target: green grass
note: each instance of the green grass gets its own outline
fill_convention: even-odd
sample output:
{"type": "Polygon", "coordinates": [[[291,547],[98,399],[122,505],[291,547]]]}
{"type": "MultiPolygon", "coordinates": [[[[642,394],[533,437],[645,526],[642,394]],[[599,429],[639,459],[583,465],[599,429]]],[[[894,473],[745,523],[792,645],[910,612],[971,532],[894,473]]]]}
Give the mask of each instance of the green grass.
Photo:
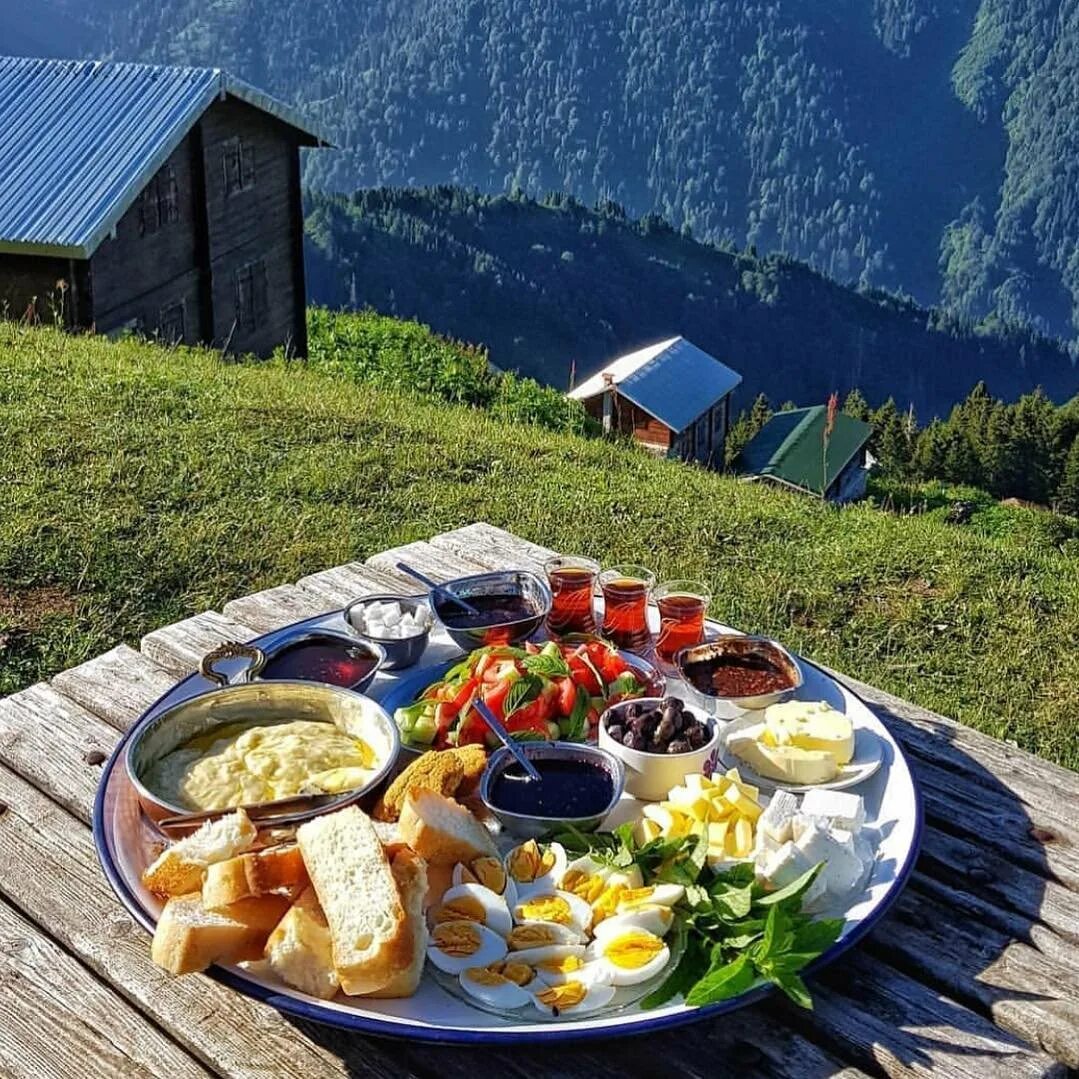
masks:
{"type": "Polygon", "coordinates": [[[836,511],[812,500],[655,459],[620,445],[503,424],[484,412],[442,405],[291,366],[222,365],[210,353],[162,350],[132,341],[113,343],[0,324],[0,633],[0,693],[10,692],[163,624],[252,591],[482,518],[557,549],[652,565],[661,577],[705,577],[714,589],[713,615],[743,628],[774,634],[809,656],[1076,769],[1079,763],[1079,560],[1035,529],[952,527],[934,513],[908,518],[861,506],[836,511]]]}

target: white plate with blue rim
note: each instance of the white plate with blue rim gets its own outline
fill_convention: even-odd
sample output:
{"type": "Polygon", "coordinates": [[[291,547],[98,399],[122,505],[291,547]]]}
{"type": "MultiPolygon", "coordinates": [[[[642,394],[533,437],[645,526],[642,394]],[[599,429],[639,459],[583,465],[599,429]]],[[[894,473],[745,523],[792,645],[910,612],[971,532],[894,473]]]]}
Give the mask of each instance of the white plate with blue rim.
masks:
{"type": "MultiPolygon", "coordinates": [[[[637,1035],[714,1017],[755,1002],[771,991],[770,986],[757,986],[735,998],[700,1008],[689,1008],[679,997],[651,1010],[634,1003],[614,1011],[547,1019],[530,1007],[517,1014],[495,1014],[473,1006],[426,973],[415,996],[398,1000],[373,1000],[342,996],[326,1002],[292,989],[259,965],[212,967],[208,974],[236,991],[266,1003],[288,1015],[366,1034],[468,1045],[505,1044],[637,1035]]],[[[841,910],[828,912],[845,918],[841,936],[805,973],[833,963],[873,928],[897,897],[913,868],[921,839],[922,811],[915,781],[901,748],[881,721],[860,698],[811,663],[799,659],[805,678],[797,697],[807,700],[825,700],[849,715],[857,728],[873,732],[880,744],[880,762],[875,773],[862,781],[858,792],[865,801],[866,825],[879,836],[876,857],[863,890],[851,895],[841,910]]],[[[123,738],[105,766],[94,808],[93,835],[104,872],[123,905],[146,931],[152,933],[162,906],[141,884],[141,873],[161,845],[161,837],[144,817],[122,764],[126,744],[138,727],[169,706],[211,687],[196,674],[183,680],[154,704],[123,738]]],[[[293,634],[317,627],[343,628],[342,612],[333,612],[270,633],[252,643],[273,646],[293,634]]],[[[392,711],[405,687],[401,674],[380,674],[368,692],[392,711]]],[[[446,636],[436,630],[420,665],[433,668],[460,653],[446,636]]],[[[635,805],[627,797],[614,813],[622,821],[634,815],[635,805]]],[[[411,687],[418,668],[404,672],[411,687]]],[[[667,691],[678,694],[678,682],[671,682],[667,691]]],[[[715,624],[708,627],[718,632],[731,631],[715,624]]]]}

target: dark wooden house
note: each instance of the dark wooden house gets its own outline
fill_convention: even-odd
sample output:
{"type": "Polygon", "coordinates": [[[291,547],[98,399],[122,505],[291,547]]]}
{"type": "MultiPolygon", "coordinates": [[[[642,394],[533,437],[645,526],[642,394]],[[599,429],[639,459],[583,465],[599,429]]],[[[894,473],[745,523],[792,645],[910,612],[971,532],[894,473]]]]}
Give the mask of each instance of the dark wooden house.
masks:
{"type": "Polygon", "coordinates": [[[265,356],[281,345],[295,355],[306,355],[305,291],[299,148],[325,144],[290,108],[216,69],[179,68],[120,63],[0,58],[0,314],[9,318],[58,319],[67,326],[109,333],[131,330],[169,342],[206,343],[227,351],[265,356]]]}
{"type": "Polygon", "coordinates": [[[724,466],[725,443],[730,421],[730,395],[742,381],[741,376],[682,337],[675,337],[646,347],[616,359],[570,391],[569,396],[582,401],[587,411],[608,431],[626,434],[652,451],[719,469],[724,466]]]}

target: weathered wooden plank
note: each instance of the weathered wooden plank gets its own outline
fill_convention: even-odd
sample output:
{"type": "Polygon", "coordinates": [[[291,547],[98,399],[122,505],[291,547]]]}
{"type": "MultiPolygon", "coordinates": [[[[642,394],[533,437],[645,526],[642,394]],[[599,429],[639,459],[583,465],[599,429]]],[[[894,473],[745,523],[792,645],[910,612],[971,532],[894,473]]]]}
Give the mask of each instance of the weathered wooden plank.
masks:
{"type": "Polygon", "coordinates": [[[490,569],[519,568],[530,570],[542,576],[544,562],[557,553],[485,522],[479,522],[455,530],[437,535],[430,540],[432,546],[463,556],[490,569]]]}
{"type": "Polygon", "coordinates": [[[179,675],[187,674],[197,669],[203,655],[224,641],[246,641],[257,635],[256,629],[212,611],[207,611],[166,627],[153,631],[142,638],[140,647],[142,652],[159,665],[179,675]]]}
{"type": "Polygon", "coordinates": [[[783,1007],[782,1016],[788,1022],[836,1047],[844,1057],[870,1070],[878,1069],[893,1078],[927,1074],[955,1076],[967,1079],[1014,1079],[1065,1076],[1065,1066],[994,1026],[989,1020],[857,948],[813,980],[814,1010],[806,1014],[792,1005],[783,1007]]]}
{"type": "Polygon", "coordinates": [[[10,906],[0,900],[0,1074],[11,1079],[41,1079],[44,1075],[61,1079],[112,1079],[117,1076],[197,1077],[211,1074],[140,1014],[10,906]]]}
{"type": "Polygon", "coordinates": [[[145,710],[174,685],[176,678],[148,657],[122,644],[110,651],[53,677],[50,684],[65,696],[120,730],[126,730],[145,710]]]}
{"type": "Polygon", "coordinates": [[[366,564],[394,577],[414,590],[417,582],[396,568],[397,562],[406,562],[439,583],[463,576],[487,572],[490,568],[459,553],[441,550],[422,540],[411,543],[376,554],[367,560],[366,564]]]}
{"type": "Polygon", "coordinates": [[[8,807],[0,818],[0,865],[20,867],[18,872],[0,874],[0,895],[36,924],[46,926],[56,940],[208,1067],[230,1076],[264,1079],[268,1076],[343,1076],[359,1073],[390,1077],[402,1074],[387,1043],[326,1035],[322,1028],[312,1028],[316,1040],[271,1010],[202,976],[172,978],[154,966],[149,959],[149,937],[123,910],[100,873],[89,829],[27,782],[0,765],[0,801],[8,807]]]}
{"type": "Polygon", "coordinates": [[[302,578],[296,583],[299,588],[321,598],[333,607],[340,608],[352,600],[361,596],[384,593],[388,594],[419,595],[423,588],[414,581],[404,582],[400,576],[389,575],[371,566],[356,562],[332,568],[302,578]]]}
{"type": "Polygon", "coordinates": [[[872,933],[868,949],[922,981],[932,985],[966,1005],[990,1015],[995,1025],[1073,1067],[1079,1067],[1079,972],[992,927],[956,916],[955,909],[913,889],[907,889],[883,925],[872,933]]]}
{"type": "Polygon", "coordinates": [[[39,683],[0,702],[0,762],[27,779],[81,819],[89,820],[103,761],[111,754],[119,737],[117,731],[45,683],[39,683]]]}
{"type": "Polygon", "coordinates": [[[260,633],[265,633],[292,623],[323,614],[332,609],[334,605],[322,597],[292,585],[285,584],[233,600],[224,605],[223,614],[227,617],[252,628],[260,633]]]}

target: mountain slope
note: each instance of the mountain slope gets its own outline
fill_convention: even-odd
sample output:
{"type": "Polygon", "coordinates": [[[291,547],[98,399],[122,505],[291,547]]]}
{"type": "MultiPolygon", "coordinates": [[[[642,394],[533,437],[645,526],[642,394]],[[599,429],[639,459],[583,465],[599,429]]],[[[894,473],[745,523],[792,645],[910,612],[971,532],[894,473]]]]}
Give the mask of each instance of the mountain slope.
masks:
{"type": "Polygon", "coordinates": [[[581,378],[607,360],[638,345],[681,333],[743,374],[742,403],[763,391],[776,402],[812,403],[857,386],[874,402],[893,395],[902,409],[912,405],[922,419],[945,413],[983,378],[997,395],[1010,399],[1039,385],[1061,402],[1075,393],[1079,373],[1058,345],[1020,330],[983,332],[891,296],[858,294],[790,260],[731,253],[683,237],[655,217],[633,222],[614,204],[594,211],[568,199],[491,198],[458,188],[359,191],[352,199],[309,196],[308,289],[315,301],[337,306],[350,303],[420,320],[447,335],[486,343],[494,362],[564,388],[572,360],[581,378]]]}

